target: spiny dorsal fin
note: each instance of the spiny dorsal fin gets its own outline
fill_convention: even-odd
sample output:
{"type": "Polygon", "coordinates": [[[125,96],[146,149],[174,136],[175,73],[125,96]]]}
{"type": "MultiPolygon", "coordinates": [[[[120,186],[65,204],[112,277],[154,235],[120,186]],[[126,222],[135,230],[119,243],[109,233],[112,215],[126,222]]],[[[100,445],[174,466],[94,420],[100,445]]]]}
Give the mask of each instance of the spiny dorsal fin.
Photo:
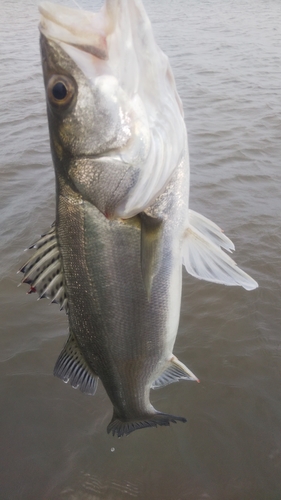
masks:
{"type": "Polygon", "coordinates": [[[70,382],[71,386],[76,389],[79,388],[84,393],[90,395],[94,395],[96,391],[98,383],[98,378],[86,362],[74,336],[71,332],[69,337],[56,363],[54,370],[54,375],[61,379],[66,383],[70,382]]]}
{"type": "Polygon", "coordinates": [[[19,271],[25,274],[22,283],[30,284],[30,289],[28,293],[38,292],[39,298],[47,298],[52,299],[52,302],[60,304],[60,309],[65,309],[66,313],[68,312],[68,303],[64,284],[63,271],[61,263],[59,249],[57,241],[55,224],[54,223],[50,230],[46,233],[42,235],[40,239],[29,247],[29,249],[36,249],[35,253],[32,256],[19,271]]]}
{"type": "Polygon", "coordinates": [[[171,361],[170,359],[169,365],[164,371],[160,377],[152,384],[151,388],[156,389],[171,384],[169,383],[177,382],[180,380],[190,380],[199,382],[199,379],[182,363],[175,357],[177,356],[172,356],[171,361]]]}

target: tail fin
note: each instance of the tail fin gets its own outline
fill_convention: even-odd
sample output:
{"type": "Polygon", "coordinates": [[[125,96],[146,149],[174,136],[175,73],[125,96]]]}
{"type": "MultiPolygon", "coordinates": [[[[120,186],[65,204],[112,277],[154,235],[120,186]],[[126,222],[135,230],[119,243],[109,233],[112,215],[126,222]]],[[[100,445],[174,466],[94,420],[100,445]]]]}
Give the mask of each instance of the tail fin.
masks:
{"type": "Polygon", "coordinates": [[[114,408],[113,416],[111,421],[107,428],[108,434],[112,433],[113,437],[116,434],[118,438],[129,435],[131,433],[136,430],[148,427],[168,426],[172,423],[177,423],[177,421],[186,422],[186,419],[183,417],[179,417],[155,411],[155,413],[150,413],[145,415],[141,415],[139,419],[132,419],[124,420],[120,418],[116,410],[114,408]]]}

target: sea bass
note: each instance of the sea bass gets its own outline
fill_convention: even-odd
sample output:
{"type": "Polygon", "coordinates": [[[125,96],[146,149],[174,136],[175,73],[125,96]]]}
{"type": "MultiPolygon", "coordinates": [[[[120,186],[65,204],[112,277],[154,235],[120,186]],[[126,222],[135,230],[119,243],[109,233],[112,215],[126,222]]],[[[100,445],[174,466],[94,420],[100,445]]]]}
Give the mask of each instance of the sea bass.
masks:
{"type": "Polygon", "coordinates": [[[179,320],[182,282],[182,262],[190,274],[199,278],[228,285],[240,285],[247,289],[254,289],[258,284],[237,266],[223,250],[232,251],[235,247],[216,225],[204,217],[189,209],[189,161],[187,139],[182,106],[168,59],[156,44],[151,25],[141,0],[107,0],[99,13],[71,9],[47,2],[40,4],[41,49],[51,146],[56,178],[56,219],[50,231],[32,246],[36,251],[21,270],[24,274],[23,282],[30,284],[30,291],[51,299],[67,311],[69,322],[69,338],[55,365],[54,374],[87,394],[94,395],[100,378],[113,406],[113,416],[107,430],[120,437],[140,428],[184,422],[185,418],[158,412],[150,403],[150,390],[181,380],[199,380],[190,370],[173,355],[179,320]]]}

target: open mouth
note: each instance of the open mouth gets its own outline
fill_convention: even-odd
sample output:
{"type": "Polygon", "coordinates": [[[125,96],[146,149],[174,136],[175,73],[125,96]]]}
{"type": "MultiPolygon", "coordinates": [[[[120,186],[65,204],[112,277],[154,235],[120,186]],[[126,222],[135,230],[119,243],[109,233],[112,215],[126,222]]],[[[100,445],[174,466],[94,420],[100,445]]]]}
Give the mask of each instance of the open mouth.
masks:
{"type": "Polygon", "coordinates": [[[39,11],[41,15],[39,28],[41,33],[50,39],[52,39],[59,43],[63,43],[71,46],[104,60],[108,59],[108,54],[106,37],[108,33],[109,25],[106,21],[105,10],[103,9],[97,13],[73,9],[49,2],[44,2],[39,5],[39,11]]]}

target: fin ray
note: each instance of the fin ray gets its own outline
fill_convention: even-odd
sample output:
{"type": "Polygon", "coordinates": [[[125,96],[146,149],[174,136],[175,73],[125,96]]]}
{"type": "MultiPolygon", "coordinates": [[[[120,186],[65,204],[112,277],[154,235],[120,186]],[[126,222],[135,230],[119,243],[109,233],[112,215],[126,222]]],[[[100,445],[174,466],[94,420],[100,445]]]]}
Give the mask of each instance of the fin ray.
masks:
{"type": "Polygon", "coordinates": [[[131,433],[136,430],[144,428],[162,426],[168,426],[172,423],[182,422],[186,422],[186,419],[184,417],[180,417],[155,411],[155,413],[144,415],[137,419],[128,420],[124,420],[119,417],[118,413],[114,408],[113,416],[111,421],[107,428],[108,434],[112,433],[113,437],[116,434],[118,438],[129,435],[131,433]]]}
{"type": "Polygon", "coordinates": [[[183,380],[190,380],[199,382],[199,379],[181,362],[173,355],[169,363],[169,365],[164,371],[153,383],[151,387],[153,389],[157,389],[178,381],[183,380]]]}
{"type": "Polygon", "coordinates": [[[84,393],[90,395],[94,395],[96,391],[98,383],[98,378],[91,368],[88,365],[81,351],[73,334],[71,333],[56,363],[54,370],[54,375],[61,379],[66,383],[70,383],[72,387],[76,389],[79,388],[84,393]]]}
{"type": "Polygon", "coordinates": [[[41,235],[40,239],[31,245],[28,249],[39,249],[43,246],[51,241],[56,239],[55,226],[55,224],[53,224],[50,229],[50,230],[45,233],[41,235]]]}
{"type": "Polygon", "coordinates": [[[183,243],[183,262],[188,273],[197,278],[213,282],[230,286],[238,285],[243,287],[247,290],[251,290],[258,287],[258,283],[246,273],[238,267],[234,260],[229,257],[220,247],[196,228],[190,225],[185,234],[185,239],[183,243]]]}
{"type": "Polygon", "coordinates": [[[210,239],[213,243],[225,249],[230,252],[234,251],[235,247],[233,243],[224,233],[221,228],[212,221],[200,214],[190,209],[189,210],[189,221],[190,225],[197,229],[199,231],[206,237],[210,239]]]}
{"type": "Polygon", "coordinates": [[[59,248],[57,241],[55,229],[55,225],[53,225],[49,231],[41,236],[41,238],[30,247],[30,249],[34,248],[36,250],[29,260],[22,266],[20,270],[24,275],[22,282],[30,285],[30,291],[27,293],[37,292],[40,298],[47,298],[51,299],[53,303],[59,303],[61,309],[65,309],[66,313],[68,313],[68,302],[64,282],[62,263],[61,262],[59,248]]]}

